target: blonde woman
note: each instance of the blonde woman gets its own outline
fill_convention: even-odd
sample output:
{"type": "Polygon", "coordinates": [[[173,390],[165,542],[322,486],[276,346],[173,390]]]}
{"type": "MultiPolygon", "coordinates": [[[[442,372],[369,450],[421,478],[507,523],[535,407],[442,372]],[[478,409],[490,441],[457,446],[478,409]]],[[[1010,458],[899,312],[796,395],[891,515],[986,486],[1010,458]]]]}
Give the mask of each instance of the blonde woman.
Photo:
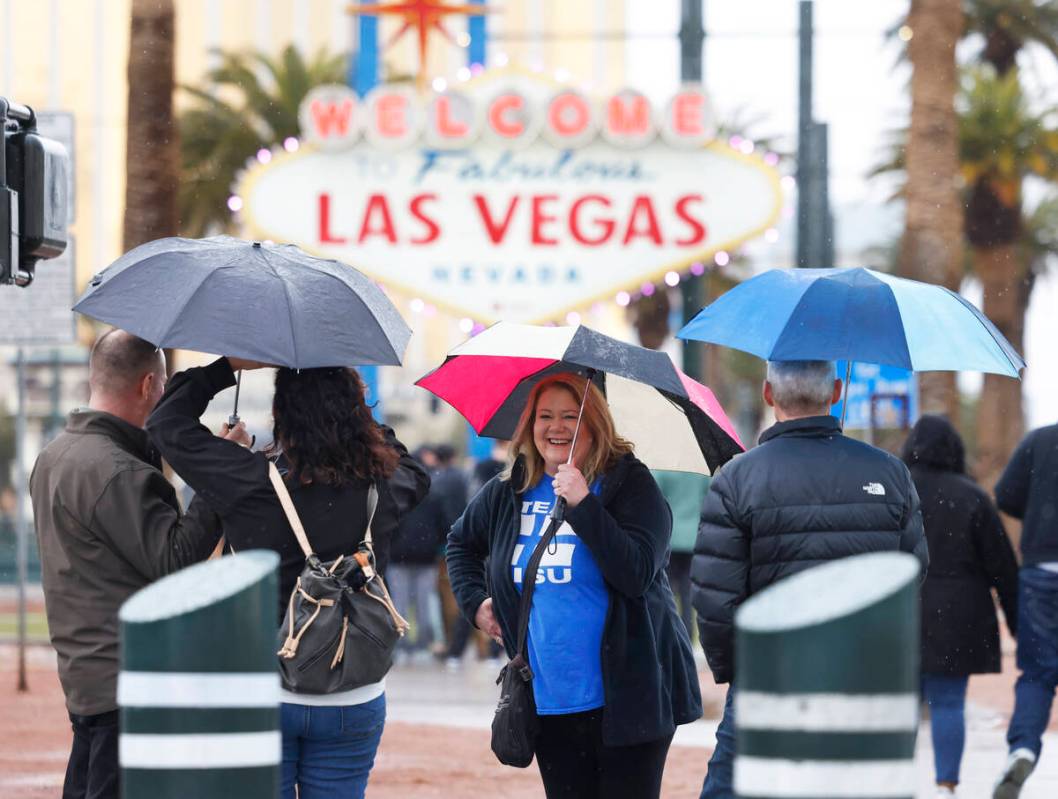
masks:
{"type": "Polygon", "coordinates": [[[465,616],[514,654],[522,575],[557,497],[567,500],[565,522],[539,565],[529,620],[528,651],[540,729],[535,752],[548,799],[597,797],[647,799],[659,796],[664,763],[676,725],[692,722],[703,714],[691,647],[665,576],[671,530],[671,513],[648,469],[633,456],[631,444],[618,436],[604,398],[594,384],[589,387],[571,464],[567,464],[586,381],[573,373],[544,378],[532,391],[511,444],[509,469],[485,485],[450,531],[446,558],[453,590],[465,616]]]}

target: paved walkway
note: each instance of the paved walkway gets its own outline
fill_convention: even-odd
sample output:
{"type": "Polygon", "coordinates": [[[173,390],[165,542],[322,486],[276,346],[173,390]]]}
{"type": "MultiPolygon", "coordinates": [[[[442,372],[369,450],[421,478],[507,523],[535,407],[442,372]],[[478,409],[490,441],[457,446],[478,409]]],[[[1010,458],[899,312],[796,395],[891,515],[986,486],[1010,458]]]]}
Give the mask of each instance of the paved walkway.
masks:
{"type": "MultiPolygon", "coordinates": [[[[423,663],[396,667],[387,678],[388,719],[414,724],[425,724],[484,730],[490,726],[498,689],[495,685],[496,667],[467,659],[460,670],[452,672],[432,663],[423,663]]],[[[990,799],[994,781],[1006,758],[1005,730],[1007,718],[1003,711],[971,701],[967,710],[967,743],[963,760],[959,796],[965,799],[990,799]]],[[[1046,735],[1044,756],[1039,767],[1022,792],[1022,799],[1055,799],[1058,795],[1058,732],[1046,735]]],[[[679,727],[673,743],[677,746],[701,748],[703,777],[708,755],[714,744],[717,718],[679,727]]],[[[920,728],[916,757],[920,777],[917,799],[934,799],[932,751],[928,720],[920,728]]],[[[724,693],[704,677],[703,686],[707,708],[717,714],[724,693]]],[[[993,686],[986,694],[996,693],[993,686]]]]}

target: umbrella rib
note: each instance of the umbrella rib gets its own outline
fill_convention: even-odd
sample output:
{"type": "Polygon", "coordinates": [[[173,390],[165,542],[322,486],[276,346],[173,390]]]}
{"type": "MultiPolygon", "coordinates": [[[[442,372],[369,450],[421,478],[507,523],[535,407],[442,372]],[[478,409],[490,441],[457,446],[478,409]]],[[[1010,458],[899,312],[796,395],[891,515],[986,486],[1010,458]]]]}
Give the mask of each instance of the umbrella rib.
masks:
{"type": "MultiPolygon", "coordinates": [[[[204,276],[198,285],[185,300],[178,310],[172,317],[168,325],[162,338],[167,338],[171,333],[173,328],[186,309],[203,288],[205,284],[215,273],[215,271],[211,271],[204,276]]],[[[172,345],[155,344],[156,346],[167,347],[172,345]]],[[[224,355],[224,353],[218,353],[217,354],[224,355]]]]}
{"type": "MultiPolygon", "coordinates": [[[[1022,362],[1020,366],[1012,360],[1003,344],[996,336],[992,329],[989,325],[981,324],[996,344],[1003,356],[1017,373],[1026,365],[1023,358],[1013,347],[1008,340],[1007,344],[1011,350],[1015,353],[1022,362]]],[[[943,289],[954,296],[959,302],[970,309],[977,312],[986,319],[988,318],[960,294],[949,289],[945,286],[942,286],[943,289]]],[[[1015,376],[1020,380],[1020,374],[1015,376]]]]}
{"type": "Polygon", "coordinates": [[[281,276],[274,265],[265,257],[264,262],[272,271],[274,276],[280,283],[287,301],[287,306],[289,326],[291,334],[292,356],[292,368],[301,368],[296,365],[298,362],[298,357],[296,337],[294,325],[294,319],[291,300],[287,285],[285,281],[281,276]]]}
{"type": "MultiPolygon", "coordinates": [[[[317,274],[321,274],[337,282],[354,296],[369,312],[384,334],[383,338],[394,358],[400,361],[401,357],[395,350],[383,323],[378,317],[374,309],[361,297],[356,288],[338,276],[318,269],[317,274]]],[[[286,254],[278,251],[270,251],[296,267],[304,268],[304,264],[286,256],[286,254]]],[[[342,267],[353,269],[354,273],[359,274],[353,267],[348,267],[340,262],[330,259],[315,258],[316,260],[342,267]]],[[[397,314],[403,324],[407,328],[406,322],[397,314]]],[[[369,284],[371,282],[365,278],[369,284]]]]}

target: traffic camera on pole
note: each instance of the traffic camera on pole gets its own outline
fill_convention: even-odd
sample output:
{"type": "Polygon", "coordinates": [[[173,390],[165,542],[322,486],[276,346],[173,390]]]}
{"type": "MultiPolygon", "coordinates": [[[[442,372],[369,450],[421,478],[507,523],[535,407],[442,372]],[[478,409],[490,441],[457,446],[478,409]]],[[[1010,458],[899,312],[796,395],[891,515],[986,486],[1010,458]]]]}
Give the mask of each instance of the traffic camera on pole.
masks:
{"type": "Polygon", "coordinates": [[[36,117],[32,109],[0,97],[0,125],[3,131],[3,146],[0,150],[0,284],[27,286],[32,282],[36,263],[40,260],[54,258],[63,253],[68,241],[69,174],[70,166],[69,156],[62,144],[39,135],[36,128],[36,117]]]}

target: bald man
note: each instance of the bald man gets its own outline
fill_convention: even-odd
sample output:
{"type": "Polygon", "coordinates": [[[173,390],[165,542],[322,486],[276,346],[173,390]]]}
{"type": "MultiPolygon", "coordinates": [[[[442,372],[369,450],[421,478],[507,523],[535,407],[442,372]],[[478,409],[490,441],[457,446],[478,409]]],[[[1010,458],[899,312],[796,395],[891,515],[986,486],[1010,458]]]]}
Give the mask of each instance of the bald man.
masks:
{"type": "Polygon", "coordinates": [[[119,329],[101,335],[93,348],[89,364],[90,406],[71,412],[65,429],[38,457],[30,481],[48,622],[74,735],[62,799],[108,799],[119,796],[117,679],[119,669],[118,608],[130,595],[160,577],[208,557],[220,537],[219,519],[200,502],[192,502],[186,515],[182,514],[173,488],[163,474],[142,426],[165,390],[165,355],[151,344],[119,329]]]}

